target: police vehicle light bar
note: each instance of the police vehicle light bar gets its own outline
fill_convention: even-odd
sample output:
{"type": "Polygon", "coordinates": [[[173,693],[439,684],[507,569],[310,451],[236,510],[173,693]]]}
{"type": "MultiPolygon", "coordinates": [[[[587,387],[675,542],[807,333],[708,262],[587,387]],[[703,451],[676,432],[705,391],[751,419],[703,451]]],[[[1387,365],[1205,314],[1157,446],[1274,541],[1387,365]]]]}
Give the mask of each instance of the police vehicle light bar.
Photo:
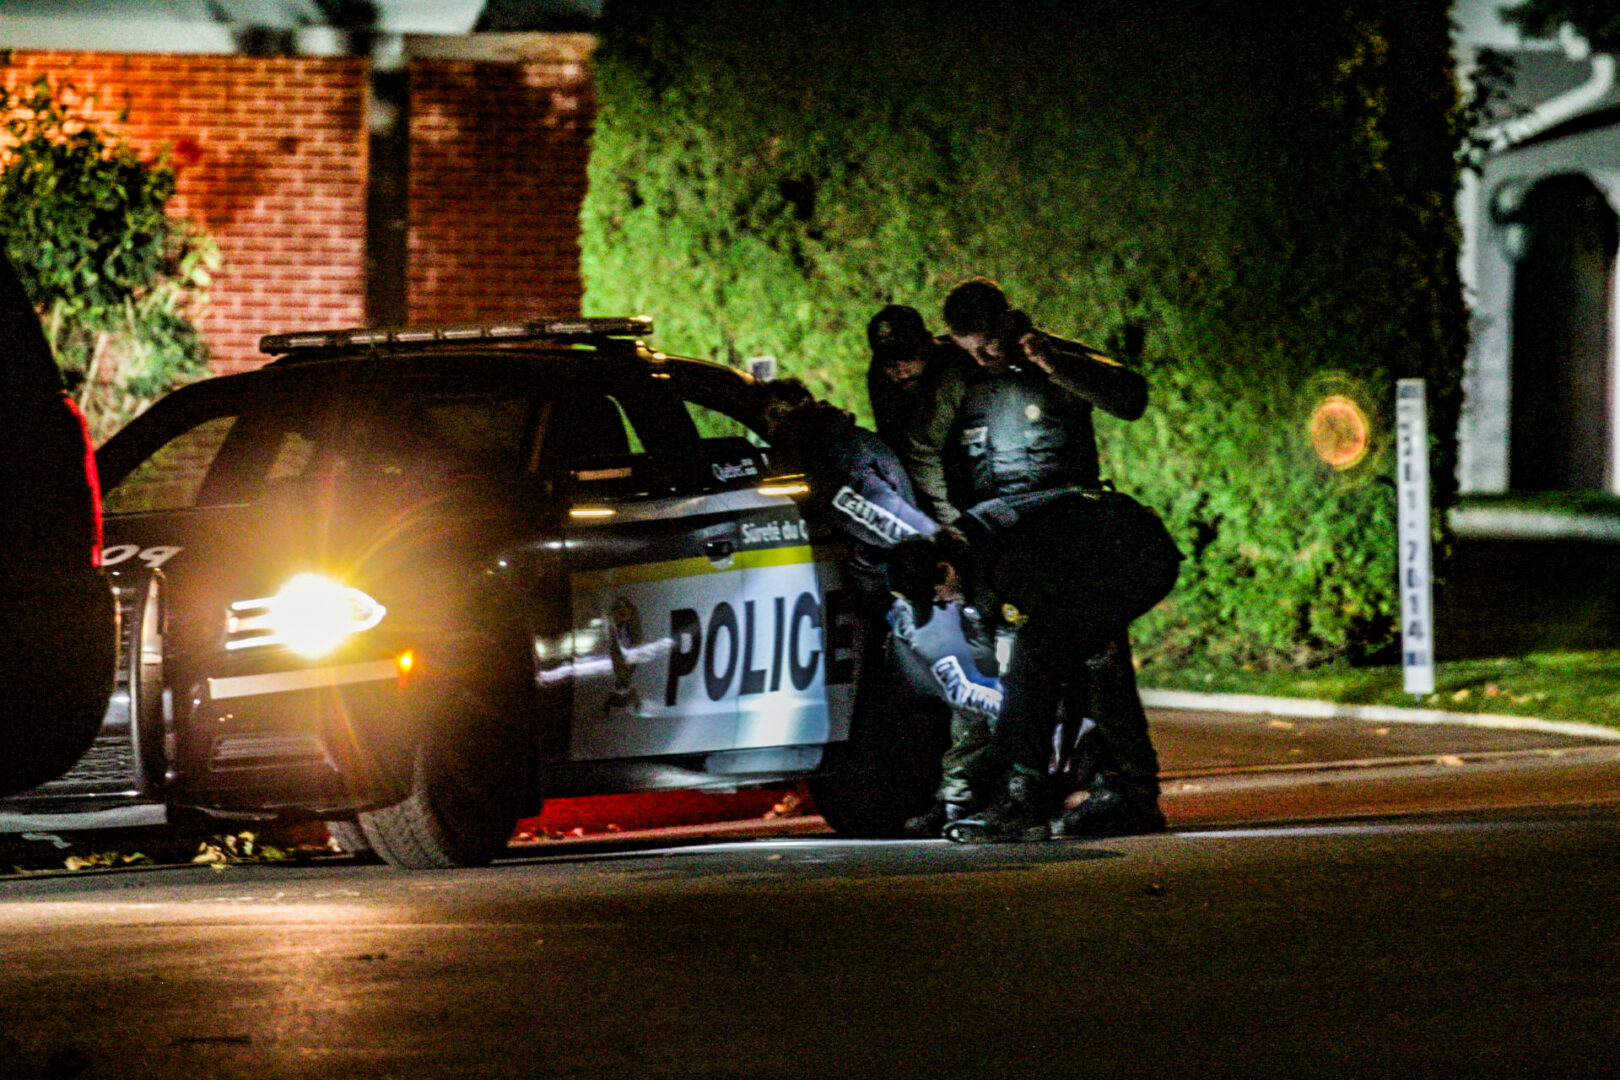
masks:
{"type": "Polygon", "coordinates": [[[585,339],[613,337],[640,337],[652,334],[653,322],[650,316],[597,318],[545,318],[523,321],[366,329],[362,328],[301,332],[264,336],[258,345],[262,353],[279,355],[305,350],[366,346],[403,346],[439,343],[463,343],[585,339]]]}

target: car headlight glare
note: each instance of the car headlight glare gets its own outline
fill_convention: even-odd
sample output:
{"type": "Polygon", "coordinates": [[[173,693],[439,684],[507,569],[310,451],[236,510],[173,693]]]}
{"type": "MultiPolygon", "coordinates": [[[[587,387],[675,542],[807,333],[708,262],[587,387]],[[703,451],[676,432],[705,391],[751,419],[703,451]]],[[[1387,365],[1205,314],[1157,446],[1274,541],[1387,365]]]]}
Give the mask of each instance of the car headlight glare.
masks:
{"type": "Polygon", "coordinates": [[[302,656],[313,658],[325,655],[350,636],[376,626],[386,614],[386,608],[364,592],[318,574],[304,573],[291,578],[273,597],[231,603],[227,618],[227,650],[279,644],[302,656]]]}

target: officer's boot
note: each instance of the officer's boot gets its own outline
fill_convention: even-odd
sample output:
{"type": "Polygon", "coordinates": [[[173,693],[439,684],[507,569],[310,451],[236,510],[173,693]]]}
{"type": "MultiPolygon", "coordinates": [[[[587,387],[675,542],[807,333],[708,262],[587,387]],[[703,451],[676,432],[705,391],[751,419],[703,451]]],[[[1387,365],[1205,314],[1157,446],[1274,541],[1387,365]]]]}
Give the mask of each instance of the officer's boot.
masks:
{"type": "Polygon", "coordinates": [[[1055,832],[1066,838],[1093,839],[1165,832],[1167,824],[1158,804],[1158,792],[1144,787],[1134,787],[1124,782],[1117,773],[1101,772],[1095,777],[1088,788],[1086,800],[1064,814],[1055,832]]]}
{"type": "Polygon", "coordinates": [[[985,811],[945,825],[944,834],[947,839],[960,843],[991,843],[1043,841],[1050,838],[1050,827],[1043,799],[1043,777],[1016,768],[1009,774],[1003,795],[985,811]]]}
{"type": "Polygon", "coordinates": [[[903,826],[903,832],[907,837],[917,839],[936,839],[942,836],[947,826],[970,815],[972,810],[968,805],[940,800],[935,802],[928,812],[907,819],[903,826]]]}

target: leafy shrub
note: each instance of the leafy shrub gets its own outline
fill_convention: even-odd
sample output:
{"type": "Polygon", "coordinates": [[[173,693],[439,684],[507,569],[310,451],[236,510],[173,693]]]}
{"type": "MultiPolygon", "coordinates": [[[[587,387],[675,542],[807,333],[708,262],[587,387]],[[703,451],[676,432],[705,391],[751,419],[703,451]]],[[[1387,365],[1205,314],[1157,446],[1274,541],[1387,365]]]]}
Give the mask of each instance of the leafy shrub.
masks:
{"type": "MultiPolygon", "coordinates": [[[[1377,654],[1394,640],[1396,596],[1389,413],[1396,378],[1429,378],[1432,431],[1454,431],[1464,331],[1451,208],[1458,115],[1444,6],[1415,0],[1255,5],[1229,0],[1138,0],[1132,4],[857,0],[609,0],[596,59],[599,111],[582,222],[587,310],[654,314],[663,348],[734,362],[768,352],[817,390],[864,416],[865,321],[884,302],[912,302],[934,321],[947,288],[973,272],[994,276],[1044,327],[1094,343],[1147,373],[1154,392],[1147,417],[1130,425],[1099,419],[1106,474],[1160,509],[1191,558],[1173,598],[1137,625],[1145,661],[1163,663],[1192,654],[1239,663],[1296,664],[1377,654]],[[1342,473],[1319,463],[1305,437],[1312,407],[1328,392],[1354,399],[1372,423],[1371,453],[1342,473]]],[[[1443,489],[1453,472],[1450,438],[1436,439],[1433,474],[1443,489]]]]}
{"type": "Polygon", "coordinates": [[[42,79],[19,89],[0,88],[0,236],[42,318],[55,354],[99,438],[103,438],[178,382],[206,373],[208,350],[189,317],[205,300],[211,272],[220,265],[216,246],[186,222],[168,217],[167,205],[175,190],[175,172],[163,161],[143,162],[127,142],[104,133],[94,114],[94,102],[79,95],[71,85],[42,79]]]}

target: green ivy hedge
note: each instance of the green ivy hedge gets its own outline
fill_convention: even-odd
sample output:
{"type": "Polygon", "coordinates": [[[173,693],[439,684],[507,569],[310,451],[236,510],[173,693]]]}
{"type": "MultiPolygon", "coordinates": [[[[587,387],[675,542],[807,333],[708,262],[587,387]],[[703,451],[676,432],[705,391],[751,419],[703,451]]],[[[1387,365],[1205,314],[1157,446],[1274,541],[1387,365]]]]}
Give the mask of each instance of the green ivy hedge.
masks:
{"type": "MultiPolygon", "coordinates": [[[[1379,654],[1393,643],[1396,604],[1389,420],[1395,378],[1428,377],[1433,430],[1454,432],[1465,329],[1451,212],[1457,115],[1445,6],[1424,0],[1355,0],[1259,5],[1244,0],[1008,1],[994,6],[943,0],[608,0],[595,61],[599,109],[582,224],[587,311],[654,314],[662,348],[736,363],[766,352],[826,395],[864,415],[865,321],[884,302],[912,302],[938,326],[939,305],[951,284],[975,272],[992,276],[1045,327],[1095,343],[1147,373],[1154,392],[1148,415],[1133,425],[1099,420],[1106,472],[1162,511],[1192,558],[1173,598],[1137,625],[1144,662],[1306,663],[1379,654]],[[1322,465],[1306,438],[1311,409],[1334,392],[1356,400],[1372,422],[1372,452],[1343,472],[1322,465]]],[[[1451,478],[1453,446],[1437,438],[1433,474],[1451,478]]]]}

